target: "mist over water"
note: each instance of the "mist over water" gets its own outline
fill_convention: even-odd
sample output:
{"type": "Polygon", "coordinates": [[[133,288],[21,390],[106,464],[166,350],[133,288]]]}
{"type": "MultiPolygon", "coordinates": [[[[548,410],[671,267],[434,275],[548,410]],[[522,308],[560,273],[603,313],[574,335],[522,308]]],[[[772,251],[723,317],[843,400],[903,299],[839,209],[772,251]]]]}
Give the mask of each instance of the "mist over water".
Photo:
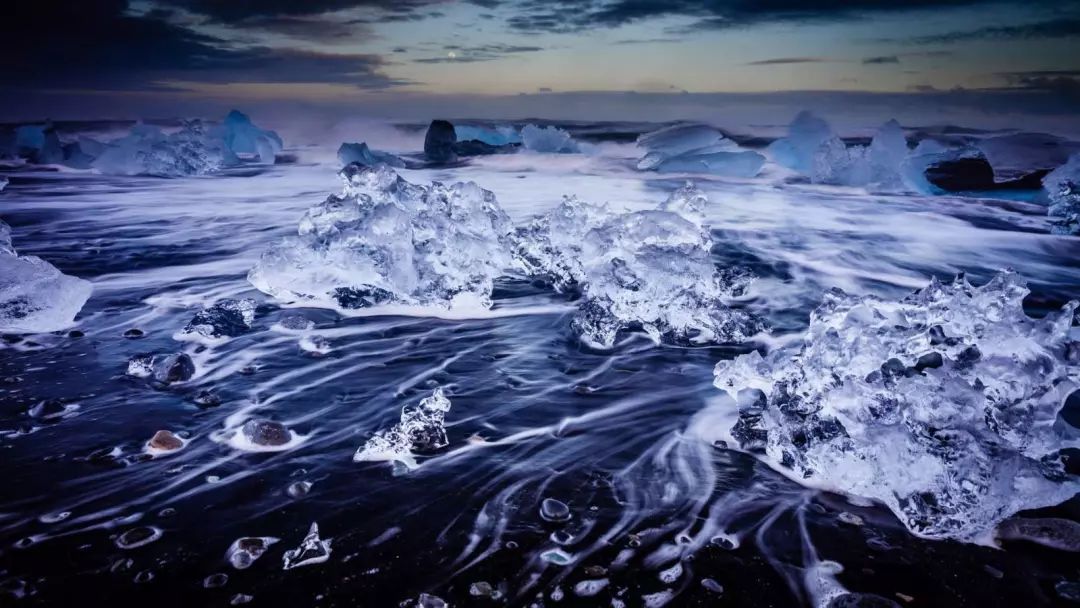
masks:
{"type": "MultiPolygon", "coordinates": [[[[1080,239],[1050,233],[1045,204],[1034,192],[1013,198],[868,194],[864,189],[809,184],[772,165],[754,179],[636,172],[637,151],[603,122],[574,128],[599,133],[585,154],[520,153],[479,157],[458,167],[399,170],[412,183],[476,181],[518,224],[556,207],[565,194],[627,212],[654,208],[690,177],[711,203],[704,209],[716,266],[745,268],[757,278],[732,305],[763,320],[772,331],[749,343],[702,346],[656,345],[642,333],[624,332],[611,352],[586,347],[570,329],[577,303],[531,280],[498,279],[491,310],[437,315],[401,307],[346,313],[288,306],[252,288],[246,275],[270,244],[295,233],[300,216],[338,188],[336,145],[355,138],[381,150],[415,154],[423,145],[423,130],[359,121],[335,126],[324,140],[285,150],[296,162],[232,169],[213,177],[165,179],[12,168],[0,205],[20,255],[38,255],[68,274],[92,281],[94,292],[77,319],[78,338],[64,332],[8,338],[0,346],[0,441],[6,490],[0,499],[0,583],[8,597],[36,605],[108,595],[124,605],[138,603],[221,605],[250,594],[256,604],[394,606],[428,592],[456,605],[589,606],[824,605],[844,590],[877,594],[901,605],[1043,605],[1055,602],[1054,585],[1078,577],[1063,553],[1021,542],[998,548],[915,537],[883,506],[806,487],[733,445],[728,432],[738,413],[735,403],[712,385],[715,362],[800,338],[812,311],[830,288],[891,299],[962,272],[979,285],[1009,267],[1029,281],[1028,312],[1038,317],[1080,296],[1080,239]],[[379,461],[353,462],[356,450],[440,386],[452,405],[445,415],[446,447],[417,451],[415,468],[379,461]],[[195,314],[225,298],[255,298],[253,328],[229,340],[176,339],[195,314]],[[129,359],[141,353],[188,353],[196,369],[191,379],[164,386],[126,374],[129,359]],[[252,450],[239,429],[252,418],[280,421],[292,434],[281,450],[252,450]],[[282,570],[284,552],[300,547],[313,521],[332,551],[324,563],[282,570]],[[236,569],[225,553],[239,537],[278,537],[248,568],[236,569]],[[163,428],[183,439],[180,451],[153,456],[144,447],[163,428]],[[31,413],[41,403],[60,404],[63,414],[45,417],[31,413]],[[289,325],[296,314],[313,322],[310,328],[289,325]]],[[[1075,499],[1040,514],[1080,518],[1075,499]]]]}

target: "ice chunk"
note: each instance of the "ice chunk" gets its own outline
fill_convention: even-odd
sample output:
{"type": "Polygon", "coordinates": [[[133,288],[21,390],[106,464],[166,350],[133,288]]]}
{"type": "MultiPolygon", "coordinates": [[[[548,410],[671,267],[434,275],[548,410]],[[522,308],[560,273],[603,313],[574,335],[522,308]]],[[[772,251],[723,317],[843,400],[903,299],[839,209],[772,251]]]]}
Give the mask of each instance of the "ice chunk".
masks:
{"type": "MultiPolygon", "coordinates": [[[[9,184],[10,183],[8,178],[3,176],[0,176],[0,192],[3,192],[4,190],[9,184]]],[[[6,223],[5,226],[6,228],[6,223]]]]}
{"type": "Polygon", "coordinates": [[[199,335],[206,338],[213,338],[236,337],[250,329],[254,320],[256,305],[255,300],[248,298],[239,300],[228,298],[220,301],[196,314],[182,331],[181,335],[199,335]]]}
{"type": "Polygon", "coordinates": [[[200,121],[190,121],[178,132],[166,135],[159,129],[146,125],[135,125],[128,136],[109,142],[102,153],[92,162],[92,166],[101,173],[125,175],[146,175],[164,177],[171,177],[209,174],[239,163],[238,158],[222,139],[207,133],[200,121]]]}
{"type": "Polygon", "coordinates": [[[343,166],[352,163],[359,163],[363,165],[374,165],[382,163],[391,167],[402,168],[406,165],[403,160],[395,155],[383,152],[371,150],[365,142],[359,143],[342,143],[337,152],[337,156],[340,162],[343,166]]]}
{"type": "Polygon", "coordinates": [[[0,220],[0,331],[11,333],[34,333],[55,331],[70,326],[92,292],[91,282],[64,274],[47,262],[35,256],[19,256],[12,245],[9,226],[0,220]]]}
{"type": "Polygon", "coordinates": [[[283,142],[276,132],[262,129],[253,124],[248,116],[236,110],[231,110],[226,116],[219,127],[215,130],[214,135],[221,137],[226,147],[236,154],[244,154],[257,155],[260,161],[269,164],[274,164],[276,155],[283,149],[283,142]]]}
{"type": "Polygon", "coordinates": [[[521,136],[514,127],[505,125],[492,128],[469,125],[454,125],[457,142],[472,141],[479,141],[492,146],[504,146],[511,144],[521,143],[521,136]]]}
{"type": "Polygon", "coordinates": [[[719,271],[711,260],[712,239],[702,225],[705,197],[691,185],[677,191],[657,210],[615,214],[604,208],[567,198],[557,209],[518,231],[516,255],[527,274],[549,278],[562,291],[576,286],[585,295],[573,325],[586,344],[610,349],[620,331],[642,329],[656,341],[685,342],[707,342],[741,338],[757,330],[749,317],[728,307],[723,303],[744,288],[749,278],[735,271],[719,271]]]}
{"type": "Polygon", "coordinates": [[[639,162],[639,169],[644,164],[651,170],[667,173],[706,173],[727,177],[740,177],[747,178],[757,176],[765,162],[765,157],[754,151],[744,150],[742,151],[722,151],[703,153],[691,153],[669,158],[657,158],[656,153],[651,153],[639,162]]]}
{"type": "Polygon", "coordinates": [[[1080,152],[1070,157],[1068,162],[1050,173],[1043,179],[1043,185],[1050,199],[1048,213],[1051,219],[1053,233],[1062,234],[1080,234],[1080,152]]]}
{"type": "Polygon", "coordinates": [[[814,156],[822,144],[834,137],[832,130],[827,122],[808,111],[802,111],[795,118],[789,127],[787,137],[776,140],[768,146],[767,151],[774,162],[806,175],[810,174],[814,164],[814,156]]]}
{"type": "Polygon", "coordinates": [[[689,123],[670,126],[639,136],[636,145],[648,151],[637,163],[638,170],[652,170],[660,172],[697,172],[733,177],[753,177],[759,173],[766,158],[756,152],[741,150],[736,143],[726,138],[722,132],[710,126],[696,123],[689,123]]]}
{"type": "Polygon", "coordinates": [[[555,126],[539,127],[531,123],[522,128],[520,136],[524,148],[535,152],[546,153],[577,153],[581,150],[569,133],[555,126]]]}
{"type": "Polygon", "coordinates": [[[283,556],[283,570],[289,570],[298,567],[326,562],[329,558],[331,553],[331,539],[322,540],[319,536],[319,531],[317,523],[313,522],[310,527],[308,533],[302,541],[300,546],[295,549],[287,550],[283,556]]]}
{"type": "Polygon", "coordinates": [[[143,354],[136,355],[129,360],[127,370],[127,375],[140,378],[149,378],[166,385],[171,383],[187,381],[193,377],[196,371],[193,360],[185,353],[175,353],[168,355],[143,354]]]}
{"type": "Polygon", "coordinates": [[[813,484],[884,502],[911,531],[931,538],[976,539],[1016,511],[1058,504],[1080,491],[1080,481],[1063,470],[1059,450],[1079,445],[1077,432],[1057,417],[1068,395],[1076,389],[1075,343],[1068,336],[1077,304],[1073,302],[1040,320],[1027,317],[1021,304],[1028,291],[1016,274],[1004,271],[980,288],[960,278],[948,285],[933,280],[929,286],[898,302],[850,295],[836,289],[827,294],[824,303],[811,314],[809,329],[800,348],[776,351],[765,358],[756,352],[716,364],[714,384],[739,400],[739,418],[731,433],[745,448],[762,449],[769,459],[813,484]]]}
{"type": "Polygon", "coordinates": [[[814,183],[854,186],[863,186],[875,191],[893,191],[906,189],[906,184],[902,176],[902,166],[908,155],[907,143],[900,125],[894,120],[890,120],[879,129],[868,147],[858,146],[849,147],[838,137],[832,136],[820,145],[813,155],[811,179],[814,183]]]}
{"type": "Polygon", "coordinates": [[[356,451],[353,458],[354,462],[375,461],[386,461],[399,462],[410,468],[418,466],[414,455],[414,451],[431,451],[445,447],[449,443],[444,425],[444,419],[451,406],[450,400],[446,398],[441,388],[436,388],[430,397],[425,398],[415,405],[409,404],[402,408],[399,423],[390,428],[378,432],[356,451]]]}
{"type": "Polygon", "coordinates": [[[443,307],[489,307],[494,280],[512,264],[510,253],[511,223],[492,193],[470,182],[445,186],[435,181],[431,186],[411,185],[386,166],[365,167],[349,165],[339,173],[345,184],[342,195],[331,195],[325,202],[310,209],[301,220],[299,234],[270,247],[249,274],[249,281],[260,290],[278,298],[334,308],[360,308],[388,302],[443,307]]]}

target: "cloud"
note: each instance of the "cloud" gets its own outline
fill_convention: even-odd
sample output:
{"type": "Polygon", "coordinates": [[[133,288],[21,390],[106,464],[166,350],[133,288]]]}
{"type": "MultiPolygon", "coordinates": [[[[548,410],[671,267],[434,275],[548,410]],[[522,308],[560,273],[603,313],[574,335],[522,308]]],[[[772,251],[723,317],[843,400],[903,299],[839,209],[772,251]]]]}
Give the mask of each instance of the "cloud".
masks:
{"type": "Polygon", "coordinates": [[[490,44],[472,46],[454,45],[446,45],[443,49],[449,52],[444,56],[440,56],[415,59],[415,63],[429,64],[448,63],[471,63],[496,60],[510,55],[542,51],[544,47],[521,45],[513,45],[494,43],[490,44]]]}
{"type": "Polygon", "coordinates": [[[1070,18],[1016,25],[986,27],[970,30],[956,31],[932,35],[914,37],[906,40],[888,39],[888,41],[898,41],[916,44],[949,44],[977,40],[1006,40],[1048,38],[1065,38],[1080,37],[1080,19],[1070,18]]]}
{"type": "Polygon", "coordinates": [[[614,41],[613,44],[620,45],[653,44],[661,44],[681,42],[683,39],[672,37],[665,37],[663,38],[629,39],[623,39],[614,41]]]}
{"type": "Polygon", "coordinates": [[[0,19],[0,39],[5,40],[5,51],[0,54],[0,86],[45,89],[96,90],[162,90],[170,87],[169,82],[248,83],[339,83],[379,89],[406,83],[381,72],[386,63],[378,54],[332,54],[259,46],[240,48],[218,38],[191,30],[166,20],[168,14],[159,11],[140,16],[128,13],[125,0],[86,2],[67,0],[39,0],[25,4],[18,20],[0,19]]]}
{"type": "MultiPolygon", "coordinates": [[[[297,17],[321,15],[334,12],[355,9],[366,9],[392,16],[402,16],[411,14],[420,9],[439,4],[440,0],[264,0],[257,1],[242,0],[153,0],[156,6],[167,8],[177,8],[206,17],[216,22],[236,24],[251,20],[280,17],[297,17]]],[[[114,0],[106,0],[107,3],[118,3],[114,0]]]]}
{"type": "Polygon", "coordinates": [[[1001,4],[1000,0],[909,0],[905,2],[891,2],[879,0],[851,0],[844,2],[833,0],[773,0],[758,2],[747,0],[524,0],[514,5],[516,13],[507,20],[512,28],[528,32],[566,33],[601,27],[616,27],[640,21],[664,17],[681,17],[695,19],[690,25],[675,30],[681,32],[742,27],[764,23],[787,22],[825,22],[849,19],[869,15],[981,5],[1001,4]]]}
{"type": "Polygon", "coordinates": [[[1018,89],[1043,92],[1074,102],[1080,99],[1080,70],[1043,70],[1043,71],[1009,72],[999,74],[1008,84],[1010,89],[1018,89]]]}
{"type": "Polygon", "coordinates": [[[745,65],[752,66],[783,65],[790,64],[821,63],[833,62],[830,59],[814,57],[790,57],[786,58],[777,58],[755,61],[746,63],[745,65]]]}
{"type": "Polygon", "coordinates": [[[900,61],[899,57],[895,55],[885,56],[869,57],[862,60],[862,64],[898,64],[900,61]]]}

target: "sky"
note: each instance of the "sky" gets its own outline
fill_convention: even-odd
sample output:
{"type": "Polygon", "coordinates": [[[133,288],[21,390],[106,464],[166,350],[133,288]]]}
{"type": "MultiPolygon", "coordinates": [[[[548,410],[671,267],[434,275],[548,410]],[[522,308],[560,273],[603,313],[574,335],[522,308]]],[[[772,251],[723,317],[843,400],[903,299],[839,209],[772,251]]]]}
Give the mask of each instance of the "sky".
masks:
{"type": "Polygon", "coordinates": [[[0,15],[0,32],[5,42],[0,58],[0,119],[107,118],[211,112],[230,105],[268,113],[305,111],[411,117],[424,115],[627,119],[693,117],[726,104],[753,121],[754,109],[773,104],[873,108],[945,108],[960,115],[971,109],[1001,116],[1024,111],[1068,120],[1080,101],[1080,1],[891,0],[305,0],[39,0],[19,4],[17,14],[0,15]]]}

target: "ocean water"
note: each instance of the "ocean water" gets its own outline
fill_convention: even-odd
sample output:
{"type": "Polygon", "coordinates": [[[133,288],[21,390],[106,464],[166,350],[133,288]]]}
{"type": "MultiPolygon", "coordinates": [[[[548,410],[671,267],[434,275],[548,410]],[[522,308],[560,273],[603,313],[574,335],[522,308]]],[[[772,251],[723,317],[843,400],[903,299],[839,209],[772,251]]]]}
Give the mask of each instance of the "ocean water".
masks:
{"type": "MultiPolygon", "coordinates": [[[[763,346],[765,342],[694,347],[656,346],[643,335],[627,334],[610,353],[584,347],[569,330],[575,303],[527,280],[501,280],[490,311],[435,317],[401,309],[348,316],[325,310],[286,307],[250,287],[245,275],[270,243],[294,232],[302,212],[339,189],[332,149],[302,148],[292,162],[199,178],[155,179],[17,167],[3,170],[11,182],[0,198],[0,216],[12,226],[15,247],[93,283],[94,292],[70,333],[4,337],[0,356],[0,597],[30,605],[108,599],[117,604],[222,605],[249,599],[256,605],[395,606],[429,593],[453,605],[592,606],[816,605],[838,589],[879,595],[902,605],[1045,605],[1061,601],[1054,586],[1078,577],[1077,565],[1051,549],[1017,542],[999,548],[914,537],[882,506],[806,488],[745,453],[703,441],[696,430],[728,420],[734,405],[712,386],[714,363],[763,346]],[[351,459],[356,448],[438,386],[453,402],[445,418],[449,446],[419,455],[417,469],[351,459]],[[181,340],[177,334],[200,309],[226,297],[258,300],[254,328],[236,338],[210,345],[181,340]],[[198,370],[191,380],[163,388],[124,374],[132,355],[188,352],[198,370]],[[262,453],[236,449],[227,433],[252,416],[281,421],[297,435],[290,450],[262,453]],[[283,553],[299,546],[313,521],[333,548],[327,562],[283,570],[283,553]],[[235,569],[225,552],[238,537],[279,538],[249,568],[235,569]],[[143,452],[147,440],[163,428],[185,437],[184,449],[154,459],[143,452]],[[316,325],[302,336],[274,326],[284,315],[300,313],[316,325]],[[569,521],[549,522],[539,512],[549,497],[569,506],[569,521]],[[45,421],[30,412],[42,402],[66,406],[63,414],[45,421]],[[300,346],[303,338],[325,340],[329,352],[313,353],[300,346]],[[194,398],[205,390],[220,397],[218,406],[198,405],[194,398]]],[[[747,268],[758,278],[736,304],[770,323],[770,346],[796,338],[828,288],[894,298],[962,271],[978,284],[1008,266],[1030,281],[1029,313],[1036,316],[1080,296],[1080,239],[1050,235],[1044,206],[1033,197],[868,195],[861,189],[815,186],[770,169],[751,180],[694,177],[711,202],[707,212],[717,265],[747,268]]],[[[652,208],[687,179],[636,172],[625,125],[588,155],[515,154],[477,158],[459,167],[400,171],[413,183],[473,181],[492,191],[515,222],[549,210],[566,194],[625,210],[652,208]]],[[[1077,499],[1038,514],[1080,519],[1077,499]]],[[[602,135],[605,125],[577,126],[602,135]]]]}

